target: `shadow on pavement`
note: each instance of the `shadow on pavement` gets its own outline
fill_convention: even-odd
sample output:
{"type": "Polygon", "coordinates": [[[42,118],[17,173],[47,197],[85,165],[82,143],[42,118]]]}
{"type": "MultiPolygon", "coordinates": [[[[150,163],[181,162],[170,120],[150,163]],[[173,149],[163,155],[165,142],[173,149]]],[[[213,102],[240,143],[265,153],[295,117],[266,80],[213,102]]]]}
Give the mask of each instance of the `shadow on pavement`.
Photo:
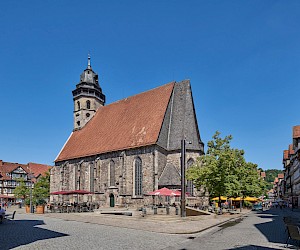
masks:
{"type": "MultiPolygon", "coordinates": [[[[283,220],[283,216],[286,216],[290,211],[283,209],[282,210],[274,208],[260,213],[259,217],[264,218],[269,218],[271,221],[263,223],[257,224],[255,226],[268,240],[270,242],[282,244],[280,247],[283,247],[286,241],[287,237],[287,232],[285,232],[285,226],[283,220]]],[[[264,249],[266,248],[262,248],[260,249],[264,249]]]]}
{"type": "MultiPolygon", "coordinates": [[[[250,250],[252,249],[255,250],[253,249],[258,250],[272,250],[276,249],[276,248],[262,247],[263,246],[253,245],[248,245],[246,246],[234,248],[229,249],[232,250],[250,250]]],[[[282,249],[280,248],[278,248],[278,249],[282,249]]]]}
{"type": "Polygon", "coordinates": [[[69,235],[65,234],[45,229],[37,227],[35,226],[43,225],[45,224],[43,220],[8,220],[0,225],[0,249],[2,250],[11,249],[22,245],[26,245],[35,241],[66,236],[69,235]]]}

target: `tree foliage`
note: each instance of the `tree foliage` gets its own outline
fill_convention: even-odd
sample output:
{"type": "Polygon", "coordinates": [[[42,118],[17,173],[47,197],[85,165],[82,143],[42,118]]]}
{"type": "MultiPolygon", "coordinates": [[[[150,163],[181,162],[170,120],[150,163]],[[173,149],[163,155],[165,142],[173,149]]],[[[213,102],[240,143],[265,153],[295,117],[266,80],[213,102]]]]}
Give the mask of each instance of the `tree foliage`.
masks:
{"type": "Polygon", "coordinates": [[[273,183],[275,179],[278,175],[279,174],[284,172],[282,170],[274,169],[267,169],[269,170],[265,170],[266,176],[265,181],[267,182],[266,187],[269,190],[273,188],[273,183]]]}
{"type": "MultiPolygon", "coordinates": [[[[34,185],[32,192],[32,200],[33,204],[36,203],[45,203],[45,199],[49,198],[50,192],[50,175],[49,171],[44,175],[46,176],[41,176],[38,180],[34,185]]],[[[30,187],[26,186],[26,182],[25,182],[24,178],[17,179],[19,185],[15,188],[14,193],[16,198],[19,198],[24,199],[26,204],[29,204],[30,191],[30,187]]]]}
{"type": "Polygon", "coordinates": [[[46,199],[49,197],[50,193],[50,175],[49,171],[44,175],[46,176],[41,176],[36,183],[33,190],[33,195],[37,203],[45,203],[45,199],[46,199]]]}
{"type": "Polygon", "coordinates": [[[207,143],[208,149],[206,155],[200,156],[194,165],[187,170],[187,180],[193,180],[194,185],[199,189],[204,186],[209,192],[211,197],[216,197],[225,196],[229,197],[248,196],[256,196],[261,194],[264,187],[264,181],[259,177],[257,165],[250,162],[246,162],[244,156],[244,151],[242,150],[231,148],[230,143],[232,139],[231,135],[220,138],[220,132],[217,131],[214,135],[212,140],[207,143]]]}
{"type": "Polygon", "coordinates": [[[16,180],[19,184],[14,190],[14,194],[16,198],[19,198],[24,199],[29,196],[29,189],[26,185],[26,183],[24,179],[25,178],[20,178],[16,180]]]}

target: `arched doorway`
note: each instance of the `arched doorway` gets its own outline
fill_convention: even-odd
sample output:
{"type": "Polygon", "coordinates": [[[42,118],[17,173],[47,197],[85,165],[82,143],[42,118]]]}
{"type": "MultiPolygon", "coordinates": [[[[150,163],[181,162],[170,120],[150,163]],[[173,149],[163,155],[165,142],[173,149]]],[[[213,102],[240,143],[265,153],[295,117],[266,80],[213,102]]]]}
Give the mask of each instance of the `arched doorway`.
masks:
{"type": "Polygon", "coordinates": [[[115,205],[115,199],[113,194],[112,192],[109,196],[110,200],[110,207],[114,207],[115,205]]]}

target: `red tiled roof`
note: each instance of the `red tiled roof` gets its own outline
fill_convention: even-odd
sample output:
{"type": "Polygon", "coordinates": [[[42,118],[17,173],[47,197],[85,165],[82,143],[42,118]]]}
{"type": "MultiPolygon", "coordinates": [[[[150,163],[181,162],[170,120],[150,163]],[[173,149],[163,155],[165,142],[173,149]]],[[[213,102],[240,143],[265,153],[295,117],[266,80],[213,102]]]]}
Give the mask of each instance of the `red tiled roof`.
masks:
{"type": "Polygon", "coordinates": [[[52,168],[51,166],[47,165],[34,163],[30,162],[29,164],[28,162],[28,167],[31,172],[32,172],[35,178],[37,178],[39,175],[43,175],[44,176],[47,171],[52,168]]]}
{"type": "Polygon", "coordinates": [[[293,138],[300,138],[300,125],[296,125],[298,126],[294,126],[293,129],[293,138]]]}
{"type": "Polygon", "coordinates": [[[289,155],[295,154],[294,153],[293,145],[291,143],[289,146],[289,155]]]}
{"type": "Polygon", "coordinates": [[[283,160],[287,160],[289,158],[288,154],[289,156],[289,150],[284,150],[283,153],[283,160]]]}
{"type": "Polygon", "coordinates": [[[278,174],[278,179],[283,179],[284,178],[284,174],[282,173],[280,174],[278,174]]]}
{"type": "Polygon", "coordinates": [[[23,164],[7,162],[0,161],[0,173],[2,176],[2,180],[11,180],[11,176],[7,176],[7,173],[10,173],[19,167],[20,166],[28,175],[31,171],[36,179],[39,175],[43,175],[52,167],[44,164],[39,164],[33,163],[23,164]]]}
{"type": "Polygon", "coordinates": [[[164,117],[174,86],[173,82],[154,89],[116,102],[98,109],[94,117],[80,130],[74,131],[61,151],[55,162],[71,159],[94,155],[102,153],[115,151],[155,144],[158,138],[164,117]]]}
{"type": "Polygon", "coordinates": [[[0,171],[2,176],[2,180],[11,180],[11,177],[6,175],[7,173],[11,173],[14,170],[20,166],[25,172],[29,173],[28,168],[27,170],[27,165],[23,164],[16,163],[4,162],[2,160],[2,165],[0,165],[0,171]]]}

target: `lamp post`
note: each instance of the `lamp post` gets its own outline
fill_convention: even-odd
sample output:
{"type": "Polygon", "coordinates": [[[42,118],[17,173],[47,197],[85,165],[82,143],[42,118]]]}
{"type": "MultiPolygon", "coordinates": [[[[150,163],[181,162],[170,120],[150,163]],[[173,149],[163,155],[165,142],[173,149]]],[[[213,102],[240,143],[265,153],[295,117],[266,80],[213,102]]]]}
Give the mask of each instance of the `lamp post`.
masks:
{"type": "Polygon", "coordinates": [[[32,193],[33,181],[32,183],[33,174],[32,174],[30,169],[30,174],[28,175],[30,179],[30,213],[34,213],[33,208],[32,200],[33,196],[32,198],[32,193]]]}
{"type": "Polygon", "coordinates": [[[186,198],[185,196],[186,192],[185,177],[186,153],[186,140],[184,139],[182,140],[181,141],[181,217],[186,217],[186,198]]]}

